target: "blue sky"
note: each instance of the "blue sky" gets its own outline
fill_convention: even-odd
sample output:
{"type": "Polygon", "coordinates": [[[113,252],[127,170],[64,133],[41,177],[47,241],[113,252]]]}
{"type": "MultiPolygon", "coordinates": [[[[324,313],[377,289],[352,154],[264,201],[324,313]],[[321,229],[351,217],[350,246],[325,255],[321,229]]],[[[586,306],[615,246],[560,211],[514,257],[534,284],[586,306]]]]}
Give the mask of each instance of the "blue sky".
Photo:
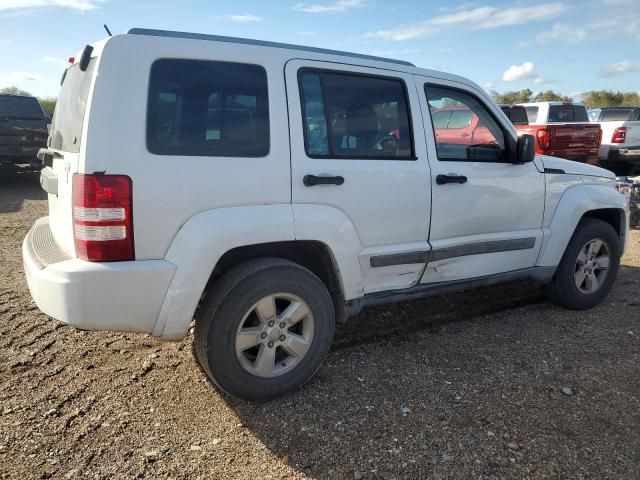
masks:
{"type": "Polygon", "coordinates": [[[105,22],[113,33],[123,33],[133,26],[247,37],[345,50],[409,60],[417,65],[463,75],[490,89],[501,92],[528,87],[535,91],[551,89],[574,96],[591,89],[640,91],[640,0],[568,0],[557,2],[550,0],[482,1],[359,0],[260,1],[254,0],[215,1],[197,0],[166,1],[84,0],[0,0],[0,87],[14,85],[38,95],[55,96],[66,60],[86,44],[106,36],[102,26],[105,22]]]}

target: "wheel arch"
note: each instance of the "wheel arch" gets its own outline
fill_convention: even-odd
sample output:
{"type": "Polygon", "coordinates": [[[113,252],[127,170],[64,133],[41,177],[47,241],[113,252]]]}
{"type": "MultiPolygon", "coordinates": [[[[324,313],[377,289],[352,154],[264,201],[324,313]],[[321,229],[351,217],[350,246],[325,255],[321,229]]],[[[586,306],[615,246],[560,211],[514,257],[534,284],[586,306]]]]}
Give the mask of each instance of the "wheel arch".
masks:
{"type": "Polygon", "coordinates": [[[344,293],[337,263],[329,246],[322,242],[309,240],[293,240],[240,246],[225,252],[216,264],[207,283],[206,290],[228,271],[237,265],[253,259],[264,257],[273,257],[289,260],[306,268],[320,278],[327,288],[332,298],[336,315],[336,321],[341,322],[346,321],[344,293]]]}
{"type": "MultiPolygon", "coordinates": [[[[155,337],[165,340],[178,340],[186,335],[205,288],[210,282],[237,262],[263,255],[288,259],[305,266],[323,280],[334,298],[350,299],[360,289],[362,281],[357,256],[361,248],[352,224],[337,214],[320,216],[312,215],[318,227],[311,230],[303,228],[311,219],[294,221],[294,210],[290,204],[231,207],[202,211],[191,218],[179,229],[164,259],[176,265],[176,271],[169,287],[152,333],[155,337]],[[298,226],[302,227],[298,236],[298,226]]],[[[345,301],[336,301],[336,317],[340,319],[345,301]]]]}
{"type": "Polygon", "coordinates": [[[628,218],[628,207],[625,197],[608,185],[578,185],[567,190],[562,196],[556,208],[548,228],[545,232],[545,237],[538,262],[538,266],[557,266],[561,259],[576,229],[581,221],[586,218],[592,218],[599,219],[611,224],[620,237],[621,243],[621,251],[623,251],[627,240],[628,218]]]}

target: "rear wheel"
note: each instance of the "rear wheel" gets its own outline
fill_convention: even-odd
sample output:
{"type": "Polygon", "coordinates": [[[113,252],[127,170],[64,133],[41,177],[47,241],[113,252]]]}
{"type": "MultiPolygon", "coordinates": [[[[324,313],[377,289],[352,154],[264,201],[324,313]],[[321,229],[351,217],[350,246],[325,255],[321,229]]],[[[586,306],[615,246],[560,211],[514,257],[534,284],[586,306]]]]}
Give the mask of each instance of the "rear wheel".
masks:
{"type": "Polygon", "coordinates": [[[232,269],[213,285],[212,291],[207,294],[196,318],[195,343],[197,358],[208,375],[220,388],[233,396],[252,401],[267,401],[294,391],[311,378],[320,366],[328,351],[333,337],[335,317],[332,299],[322,281],[306,268],[287,260],[275,258],[264,258],[246,262],[232,269]]]}
{"type": "Polygon", "coordinates": [[[545,293],[554,303],[571,309],[580,310],[590,308],[600,303],[609,293],[615,281],[619,267],[620,257],[620,239],[611,225],[601,220],[587,218],[582,221],[577,228],[566,250],[551,282],[545,286],[545,293]]]}

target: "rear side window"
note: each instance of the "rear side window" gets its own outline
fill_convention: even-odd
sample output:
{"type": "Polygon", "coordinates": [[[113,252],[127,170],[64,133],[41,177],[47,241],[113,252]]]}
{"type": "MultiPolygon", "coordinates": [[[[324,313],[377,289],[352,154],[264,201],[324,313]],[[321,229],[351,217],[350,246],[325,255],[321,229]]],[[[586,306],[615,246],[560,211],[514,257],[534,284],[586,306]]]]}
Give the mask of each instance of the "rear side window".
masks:
{"type": "Polygon", "coordinates": [[[630,117],[633,112],[633,109],[611,109],[609,110],[603,110],[600,116],[599,121],[625,121],[630,120],[630,117]]]}
{"type": "Polygon", "coordinates": [[[310,157],[333,158],[382,159],[413,159],[413,145],[407,99],[404,83],[399,79],[352,74],[340,72],[303,69],[299,75],[306,152],[310,157]]]}
{"type": "Polygon", "coordinates": [[[84,118],[91,84],[95,67],[96,59],[92,58],[89,63],[86,71],[81,71],[79,64],[75,64],[68,68],[64,75],[61,89],[56,105],[51,128],[51,147],[66,152],[76,153],[80,151],[80,143],[84,118]]]}
{"type": "Polygon", "coordinates": [[[528,125],[528,119],[526,111],[523,107],[502,107],[503,112],[504,112],[514,125],[528,125]]]}
{"type": "Polygon", "coordinates": [[[549,109],[549,115],[548,122],[551,123],[558,122],[556,123],[569,122],[589,122],[585,106],[579,105],[551,105],[549,109]]]}
{"type": "Polygon", "coordinates": [[[269,127],[267,77],[263,66],[224,62],[172,59],[160,59],[152,65],[148,103],[147,146],[151,153],[162,155],[236,157],[258,157],[267,155],[269,150],[269,127]]]}

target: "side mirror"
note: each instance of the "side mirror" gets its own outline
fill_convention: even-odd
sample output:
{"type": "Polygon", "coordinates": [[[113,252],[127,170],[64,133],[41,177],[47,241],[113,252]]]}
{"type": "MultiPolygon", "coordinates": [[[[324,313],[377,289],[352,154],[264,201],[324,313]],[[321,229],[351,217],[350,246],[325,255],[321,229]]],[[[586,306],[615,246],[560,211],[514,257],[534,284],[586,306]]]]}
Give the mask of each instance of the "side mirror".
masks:
{"type": "Polygon", "coordinates": [[[513,155],[513,163],[521,164],[531,162],[534,160],[536,151],[536,138],[532,135],[526,134],[522,134],[518,136],[518,137],[514,154],[513,155]]]}

